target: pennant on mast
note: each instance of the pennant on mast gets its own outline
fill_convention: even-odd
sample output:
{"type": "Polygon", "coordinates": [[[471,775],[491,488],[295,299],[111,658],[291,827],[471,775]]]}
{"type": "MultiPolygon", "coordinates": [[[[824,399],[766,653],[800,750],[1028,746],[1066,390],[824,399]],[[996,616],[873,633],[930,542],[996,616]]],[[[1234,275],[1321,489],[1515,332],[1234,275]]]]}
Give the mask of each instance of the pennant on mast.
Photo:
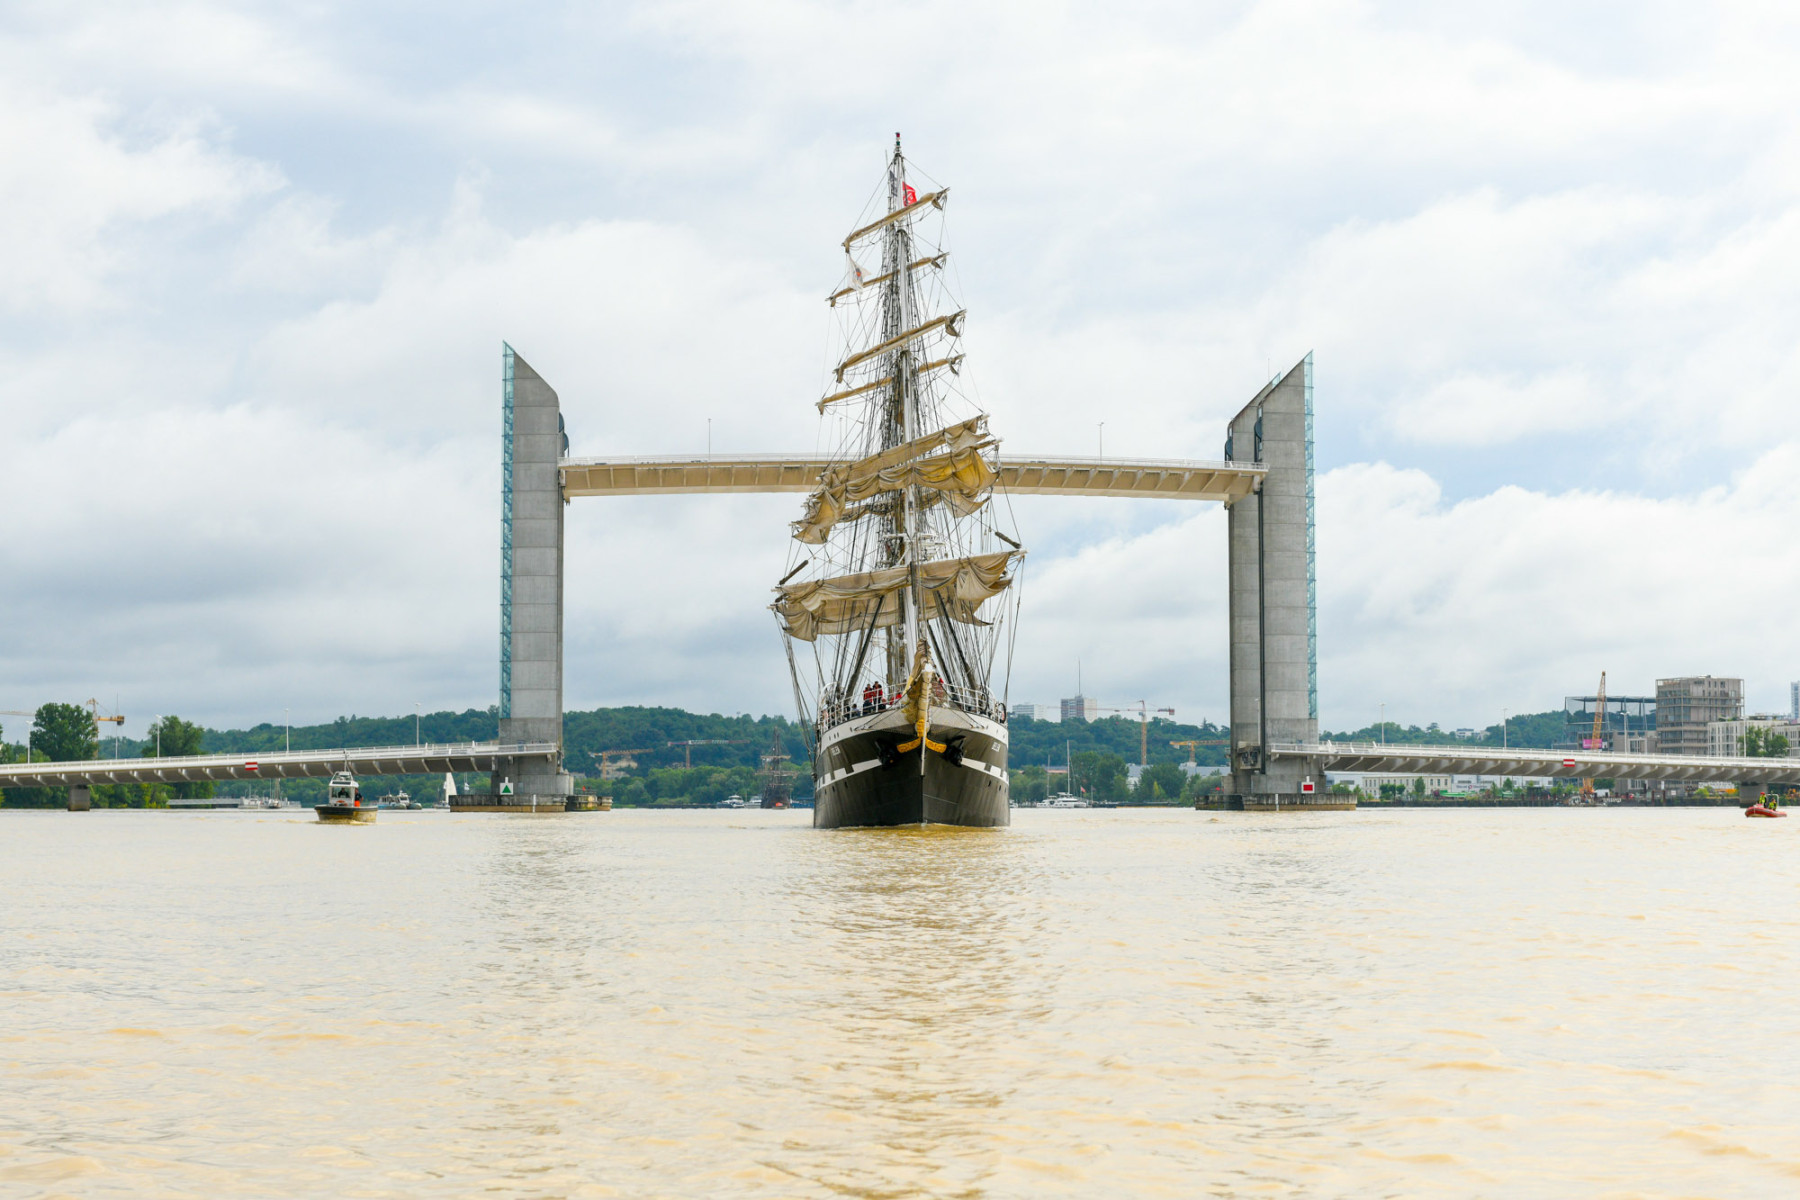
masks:
{"type": "Polygon", "coordinates": [[[918,197],[913,201],[856,230],[844,239],[843,246],[846,250],[858,240],[895,222],[906,219],[927,206],[941,210],[947,198],[949,189],[945,188],[918,197]]]}

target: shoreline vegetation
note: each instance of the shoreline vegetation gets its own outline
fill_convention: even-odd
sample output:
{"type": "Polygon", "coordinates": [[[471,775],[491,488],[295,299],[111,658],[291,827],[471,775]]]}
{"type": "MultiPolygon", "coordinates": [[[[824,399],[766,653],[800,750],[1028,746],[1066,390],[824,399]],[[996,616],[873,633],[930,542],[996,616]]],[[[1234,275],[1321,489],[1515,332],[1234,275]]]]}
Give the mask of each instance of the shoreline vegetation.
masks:
{"type": "MultiPolygon", "coordinates": [[[[759,792],[762,757],[780,750],[796,770],[795,800],[810,801],[811,781],[802,731],[796,723],[780,716],[701,714],[670,707],[627,706],[568,712],[565,717],[565,764],[585,791],[613,797],[615,807],[709,807],[735,794],[748,799],[759,792]],[[621,759],[621,778],[600,780],[600,751],[634,751],[621,759]]],[[[1127,763],[1136,763],[1143,731],[1134,717],[1116,715],[1088,722],[1058,722],[1019,718],[1011,722],[1011,781],[1015,799],[1026,804],[1066,790],[1099,804],[1189,806],[1213,791],[1227,759],[1228,730],[1220,724],[1152,720],[1147,731],[1149,764],[1136,788],[1129,785],[1127,763]],[[1214,773],[1190,775],[1182,769],[1192,751],[1194,765],[1214,773]],[[1200,742],[1189,749],[1170,742],[1200,742]]],[[[33,762],[149,757],[160,754],[273,753],[290,744],[295,750],[483,741],[496,737],[497,711],[492,707],[390,717],[342,716],[331,722],[287,727],[266,722],[243,729],[210,730],[176,716],[162,717],[144,739],[99,734],[86,706],[46,703],[28,729],[33,762]]],[[[169,799],[268,795],[274,781],[95,786],[95,807],[166,807],[169,799]]],[[[1323,737],[1397,744],[1444,742],[1455,736],[1434,723],[1423,727],[1389,723],[1323,737]]],[[[1504,740],[1515,746],[1551,746],[1563,731],[1562,710],[1510,718],[1504,740]]],[[[376,795],[405,790],[425,804],[441,793],[442,775],[369,777],[364,790],[376,795]]],[[[62,807],[67,797],[61,788],[9,788],[0,793],[4,807],[62,807]]],[[[24,762],[26,725],[0,726],[0,762],[24,762]]],[[[281,793],[292,802],[309,806],[323,797],[324,779],[282,781],[281,793]]],[[[1502,744],[1498,722],[1463,744],[1502,744]]],[[[459,790],[485,784],[484,776],[458,776],[459,790]]]]}

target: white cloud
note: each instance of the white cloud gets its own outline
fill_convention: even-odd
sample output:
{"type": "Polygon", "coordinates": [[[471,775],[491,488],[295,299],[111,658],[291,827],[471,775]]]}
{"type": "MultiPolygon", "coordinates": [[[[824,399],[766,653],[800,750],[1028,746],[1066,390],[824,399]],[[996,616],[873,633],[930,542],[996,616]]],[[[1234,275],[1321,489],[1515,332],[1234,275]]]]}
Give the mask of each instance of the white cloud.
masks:
{"type": "Polygon", "coordinates": [[[1780,705],[1788,676],[1796,673],[1785,608],[1762,601],[1800,585],[1800,545],[1792,537],[1791,479],[1800,463],[1800,446],[1792,443],[1759,455],[1729,482],[1674,499],[1575,490],[1552,494],[1511,487],[1449,505],[1426,474],[1372,463],[1326,473],[1319,483],[1319,556],[1322,719],[1334,729],[1372,724],[1383,701],[1390,718],[1491,723],[1504,705],[1515,712],[1556,707],[1563,695],[1590,691],[1604,669],[1615,693],[1653,694],[1656,678],[1707,673],[1748,678],[1752,705],[1780,705]]]}
{"type": "Polygon", "coordinates": [[[1460,374],[1441,380],[1424,397],[1404,397],[1392,406],[1387,419],[1397,434],[1417,441],[1454,445],[1494,445],[1545,432],[1563,432],[1605,425],[1620,418],[1623,405],[1607,404],[1588,379],[1578,371],[1568,370],[1515,380],[1460,374]]]}
{"type": "Polygon", "coordinates": [[[200,126],[190,123],[126,135],[120,113],[106,104],[86,97],[37,95],[16,87],[0,88],[0,223],[7,231],[0,281],[0,305],[13,312],[76,309],[109,301],[109,283],[143,251],[139,225],[185,215],[206,219],[226,214],[246,199],[277,188],[280,176],[271,168],[238,158],[212,144],[200,126]]]}
{"type": "MultiPolygon", "coordinates": [[[[494,680],[498,349],[506,338],[560,390],[577,454],[698,450],[767,450],[811,447],[835,249],[898,125],[917,161],[953,185],[953,260],[969,310],[970,375],[1010,451],[1090,451],[1104,420],[1108,453],[1215,457],[1225,416],[1309,348],[1319,361],[1320,486],[1321,676],[1328,724],[1363,724],[1381,699],[1403,720],[1485,721],[1499,705],[1549,707],[1603,668],[1641,688],[1658,673],[1744,671],[1766,692],[1800,670],[1770,619],[1716,614],[1736,578],[1786,580],[1780,490],[1794,457],[1800,222],[1795,29],[1771,8],[1527,4],[1480,11],[1401,3],[910,5],[905,11],[795,0],[548,10],[496,53],[491,16],[362,8],[85,4],[13,10],[0,28],[0,217],[10,226],[0,296],[13,321],[0,336],[0,662],[23,702],[120,690],[131,713],[172,707],[219,722],[488,701],[494,680]]],[[[765,604],[793,504],[774,499],[586,502],[571,507],[570,699],[784,710],[786,685],[765,604]]],[[[1068,692],[1078,657],[1091,692],[1216,716],[1224,710],[1222,514],[1176,506],[1020,501],[1030,559],[1015,697],[1048,701],[1068,692]]]]}

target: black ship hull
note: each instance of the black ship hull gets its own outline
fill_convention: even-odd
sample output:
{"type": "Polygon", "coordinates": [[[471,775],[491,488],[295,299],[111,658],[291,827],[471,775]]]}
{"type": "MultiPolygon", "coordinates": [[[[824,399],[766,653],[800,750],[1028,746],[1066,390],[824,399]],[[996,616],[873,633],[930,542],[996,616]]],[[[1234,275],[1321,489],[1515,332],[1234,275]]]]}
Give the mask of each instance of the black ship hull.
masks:
{"type": "Polygon", "coordinates": [[[938,824],[975,827],[996,827],[1010,824],[1009,787],[1007,769],[1008,740],[1005,725],[948,709],[933,709],[929,738],[947,747],[943,754],[920,746],[901,753],[897,747],[917,736],[897,710],[854,719],[825,732],[816,761],[814,827],[829,828],[938,824]]]}

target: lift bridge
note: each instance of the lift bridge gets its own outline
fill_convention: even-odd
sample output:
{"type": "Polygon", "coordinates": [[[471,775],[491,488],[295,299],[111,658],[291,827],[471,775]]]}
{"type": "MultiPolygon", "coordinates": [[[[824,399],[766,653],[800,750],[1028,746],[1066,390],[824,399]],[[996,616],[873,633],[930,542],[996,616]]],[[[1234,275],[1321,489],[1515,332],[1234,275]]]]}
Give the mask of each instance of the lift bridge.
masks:
{"type": "MultiPolygon", "coordinates": [[[[1228,508],[1227,552],[1231,767],[1224,792],[1233,807],[1295,811],[1351,806],[1321,786],[1327,770],[1730,781],[1753,793],[1767,786],[1800,785],[1800,760],[1727,758],[1323,743],[1319,739],[1312,355],[1264,385],[1227,425],[1221,460],[1000,456],[998,486],[1009,494],[1213,501],[1228,508]]],[[[647,495],[809,492],[829,462],[816,454],[570,458],[558,394],[509,344],[503,347],[499,729],[496,741],[461,745],[112,761],[0,765],[0,786],[70,787],[72,807],[84,807],[91,784],[326,775],[345,767],[371,774],[479,772],[490,775],[490,791],[456,797],[457,808],[510,811],[555,811],[572,797],[574,778],[563,766],[564,508],[577,498],[647,495]]]]}

